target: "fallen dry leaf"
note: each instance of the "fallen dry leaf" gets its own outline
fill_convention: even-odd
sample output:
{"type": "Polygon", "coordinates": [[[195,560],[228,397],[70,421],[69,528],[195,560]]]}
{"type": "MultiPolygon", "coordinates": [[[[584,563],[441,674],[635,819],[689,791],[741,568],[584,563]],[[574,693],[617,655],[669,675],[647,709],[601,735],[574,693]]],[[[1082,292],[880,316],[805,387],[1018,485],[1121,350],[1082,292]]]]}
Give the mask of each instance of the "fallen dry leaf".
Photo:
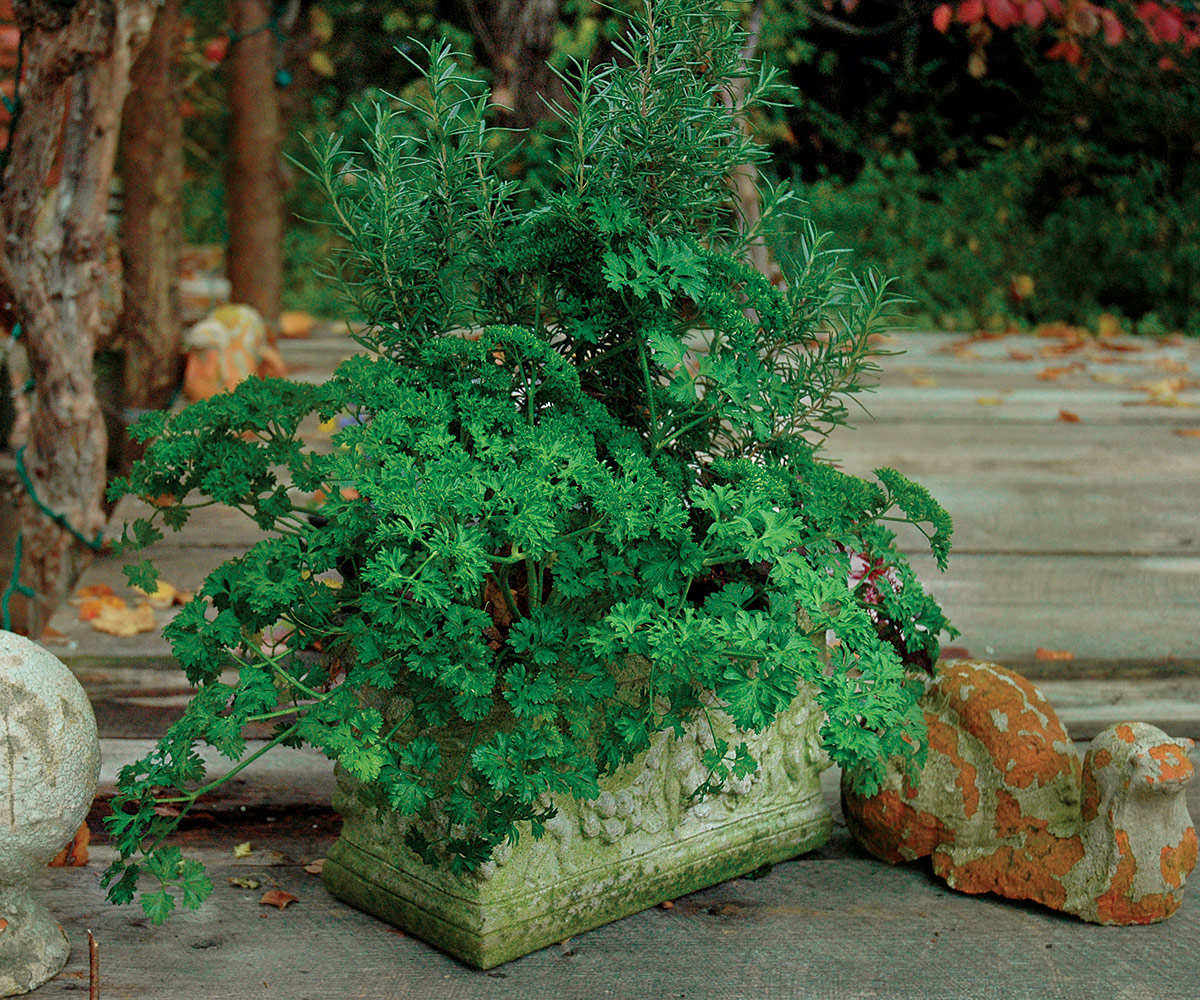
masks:
{"type": "Polygon", "coordinates": [[[1076,413],[1069,411],[1060,409],[1058,412],[1058,419],[1063,422],[1073,423],[1077,423],[1081,422],[1081,418],[1076,413]]]}
{"type": "Polygon", "coordinates": [[[1066,650],[1061,650],[1049,649],[1038,647],[1035,652],[1035,659],[1043,661],[1070,661],[1074,659],[1074,654],[1066,650]]]}
{"type": "Polygon", "coordinates": [[[250,856],[252,852],[252,846],[251,842],[244,842],[237,845],[233,848],[233,856],[236,858],[242,858],[250,856]]]}
{"type": "Polygon", "coordinates": [[[1163,397],[1174,396],[1188,387],[1185,379],[1181,377],[1171,377],[1138,384],[1135,388],[1147,392],[1156,397],[1163,397]]]}
{"type": "Polygon", "coordinates": [[[1009,353],[1009,358],[1014,361],[1024,362],[1033,360],[1035,356],[1032,352],[1021,350],[1011,350],[1009,353]]]}
{"type": "Polygon", "coordinates": [[[159,580],[155,591],[149,594],[140,588],[131,588],[146,597],[151,607],[161,610],[171,607],[176,602],[177,590],[173,585],[165,581],[159,580]]]}
{"type": "Polygon", "coordinates": [[[304,339],[310,337],[316,324],[315,318],[308,313],[296,311],[285,311],[279,315],[279,336],[285,339],[304,339]]]}
{"type": "Polygon", "coordinates": [[[1060,358],[1076,352],[1082,349],[1084,345],[1084,340],[1078,340],[1076,341],[1068,341],[1061,344],[1045,345],[1040,348],[1038,352],[1039,356],[1045,359],[1060,358]]]}
{"type": "Polygon", "coordinates": [[[279,889],[266,892],[260,899],[260,905],[266,905],[275,906],[282,910],[291,904],[299,901],[299,898],[288,892],[279,889]]]}
{"type": "Polygon", "coordinates": [[[1002,398],[991,396],[981,396],[976,399],[977,404],[981,406],[1000,406],[1003,402],[1002,398]]]}
{"type": "Polygon", "coordinates": [[[114,609],[127,610],[128,604],[123,598],[108,594],[84,600],[80,605],[79,621],[90,621],[96,619],[106,607],[114,609]]]}
{"type": "Polygon", "coordinates": [[[675,905],[672,900],[664,900],[660,905],[661,909],[668,910],[673,909],[675,905]]]}
{"type": "Polygon", "coordinates": [[[9,923],[4,918],[0,918],[0,932],[6,929],[9,923]]]}
{"type": "Polygon", "coordinates": [[[1124,353],[1131,353],[1143,351],[1143,346],[1126,342],[1104,341],[1097,345],[1103,350],[1124,353]]]}
{"type": "Polygon", "coordinates": [[[1156,369],[1173,374],[1187,373],[1190,367],[1185,363],[1176,359],[1167,357],[1162,357],[1155,360],[1153,364],[1156,369]]]}
{"type": "Polygon", "coordinates": [[[1113,314],[1109,313],[1103,313],[1098,317],[1097,324],[1097,333],[1099,337],[1106,340],[1114,338],[1122,334],[1123,330],[1119,318],[1113,314]]]}
{"type": "Polygon", "coordinates": [[[113,589],[109,586],[105,584],[95,584],[81,587],[77,589],[76,596],[83,599],[96,598],[115,595],[113,589]]]}
{"type": "Polygon", "coordinates": [[[129,637],[145,632],[153,632],[156,627],[153,609],[148,602],[143,602],[135,608],[108,606],[103,606],[96,617],[90,620],[91,627],[103,633],[121,637],[129,637]]]}
{"type": "Polygon", "coordinates": [[[315,875],[321,875],[325,861],[324,857],[313,861],[305,866],[304,869],[307,873],[315,875]]]}
{"type": "Polygon", "coordinates": [[[1091,374],[1092,380],[1099,383],[1115,385],[1125,383],[1125,377],[1117,373],[1111,372],[1099,372],[1091,374]]]}
{"type": "Polygon", "coordinates": [[[80,826],[69,843],[49,862],[49,867],[85,867],[88,863],[89,857],[88,846],[90,842],[90,829],[85,820],[80,826]]]}
{"type": "Polygon", "coordinates": [[[1178,428],[1173,431],[1177,436],[1192,438],[1200,438],[1200,428],[1178,428]]]}
{"type": "Polygon", "coordinates": [[[914,387],[936,387],[938,383],[936,378],[932,376],[914,376],[911,380],[914,387]]]}
{"type": "Polygon", "coordinates": [[[261,882],[256,879],[245,877],[230,877],[227,880],[230,885],[240,888],[253,890],[261,887],[261,882]]]}
{"type": "Polygon", "coordinates": [[[1056,380],[1067,374],[1085,367],[1080,363],[1074,363],[1066,366],[1048,367],[1037,373],[1036,376],[1039,380],[1056,380]]]}
{"type": "Polygon", "coordinates": [[[1084,334],[1083,330],[1060,321],[1036,325],[1034,329],[1034,335],[1040,338],[1062,338],[1081,339],[1084,334]]]}

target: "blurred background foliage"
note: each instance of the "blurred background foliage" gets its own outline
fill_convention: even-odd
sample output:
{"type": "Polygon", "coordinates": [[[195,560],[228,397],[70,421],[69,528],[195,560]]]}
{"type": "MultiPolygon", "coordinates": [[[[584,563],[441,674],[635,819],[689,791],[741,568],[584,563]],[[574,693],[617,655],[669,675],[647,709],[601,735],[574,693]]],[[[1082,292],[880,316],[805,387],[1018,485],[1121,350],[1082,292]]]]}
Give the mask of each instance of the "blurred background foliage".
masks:
{"type": "MultiPolygon", "coordinates": [[[[993,35],[983,24],[936,32],[922,0],[863,0],[850,11],[804,0],[766,0],[758,52],[787,71],[794,98],[753,123],[775,155],[775,171],[800,187],[818,227],[832,231],[855,261],[899,278],[917,324],[935,329],[1000,329],[1061,321],[1094,327],[1105,312],[1135,333],[1200,332],[1200,52],[1173,49],[1169,57],[1135,33],[1117,48],[1095,39],[1078,67],[1044,58],[1055,37],[1020,27],[993,35]]],[[[418,43],[446,34],[469,57],[467,70],[499,88],[498,97],[516,109],[498,120],[512,125],[508,167],[536,187],[549,181],[545,163],[554,128],[552,115],[536,122],[540,102],[513,100],[512,70],[477,15],[482,5],[449,0],[323,0],[309,4],[281,48],[280,96],[288,156],[306,159],[306,140],[332,128],[354,137],[372,103],[409,93],[418,74],[399,52],[419,57],[418,43]]],[[[223,5],[193,2],[186,101],[187,154],[186,239],[193,244],[224,241],[221,156],[228,120],[218,66],[223,5]]],[[[330,250],[321,197],[301,170],[286,165],[285,305],[323,315],[345,314],[344,307],[319,275],[330,250]]],[[[559,0],[547,55],[556,68],[609,58],[632,1],[559,0]]],[[[544,97],[562,97],[548,77],[544,97]]]]}

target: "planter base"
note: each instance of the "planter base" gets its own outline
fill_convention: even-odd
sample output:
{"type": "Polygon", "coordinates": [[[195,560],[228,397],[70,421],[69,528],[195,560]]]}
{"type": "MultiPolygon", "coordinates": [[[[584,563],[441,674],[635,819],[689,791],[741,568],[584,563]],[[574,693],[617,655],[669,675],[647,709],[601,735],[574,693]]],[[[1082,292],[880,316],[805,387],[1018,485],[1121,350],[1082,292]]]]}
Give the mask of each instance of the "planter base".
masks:
{"type": "Polygon", "coordinates": [[[342,773],[334,805],[346,817],[341,837],[329,853],[322,875],[330,893],[479,968],[487,969],[630,914],[820,847],[828,840],[833,822],[820,790],[821,755],[816,743],[818,716],[807,702],[795,705],[777,724],[749,741],[760,765],[758,774],[698,803],[689,794],[703,779],[704,735],[694,731],[677,741],[663,735],[641,760],[603,781],[601,797],[592,801],[562,800],[541,841],[524,836],[516,848],[499,848],[494,859],[467,876],[425,865],[403,845],[404,819],[367,808],[354,793],[355,783],[342,773]]]}
{"type": "Polygon", "coordinates": [[[830,837],[831,821],[823,803],[810,802],[799,805],[788,815],[761,816],[741,830],[722,830],[720,836],[669,844],[649,853],[630,857],[616,870],[595,870],[567,884],[534,889],[522,898],[493,899],[484,891],[469,899],[423,880],[427,873],[389,857],[380,857],[343,837],[330,852],[323,869],[324,884],[333,895],[428,942],[477,968],[488,969],[562,940],[672,899],[750,872],[766,864],[784,861],[823,845],[830,837]]]}

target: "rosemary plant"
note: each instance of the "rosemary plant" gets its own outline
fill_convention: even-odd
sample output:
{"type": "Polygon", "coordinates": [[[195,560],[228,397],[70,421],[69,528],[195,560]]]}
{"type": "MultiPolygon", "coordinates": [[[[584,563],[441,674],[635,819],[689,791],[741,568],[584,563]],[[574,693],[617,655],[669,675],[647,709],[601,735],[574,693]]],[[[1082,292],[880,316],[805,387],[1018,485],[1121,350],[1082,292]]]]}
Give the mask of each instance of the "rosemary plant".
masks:
{"type": "MultiPolygon", "coordinates": [[[[765,727],[803,691],[814,691],[826,716],[821,735],[831,757],[871,790],[886,757],[920,754],[924,739],[915,676],[934,662],[946,620],[896,550],[886,521],[916,523],[944,568],[952,525],[924,488],[885,468],[872,483],[841,473],[818,456],[826,435],[848,419],[847,400],[868,386],[893,299],[885,281],[847,276],[823,238],[805,224],[787,187],[764,185],[762,223],[746,226],[730,187],[731,172],[768,156],[742,128],[748,110],[776,97],[774,75],[741,64],[742,33],[718,0],[654,0],[612,64],[567,74],[557,187],[523,209],[487,122],[488,100],[443,44],[428,50],[425,97],[377,110],[366,149],[350,150],[335,136],[315,144],[312,171],[328,196],[345,249],[331,268],[366,325],[357,354],[321,386],[258,379],[173,415],[149,414],[136,426],[147,456],[110,491],[156,498],[152,515],[131,525],[128,543],[145,547],[212,502],[244,510],[265,532],[258,544],[216,570],[164,631],[197,694],[151,755],[123,771],[108,828],[121,853],[106,875],[112,900],[130,902],[144,870],[154,878],[141,903],[155,921],[211,891],[202,869],[164,841],[206,786],[198,742],[246,764],[246,727],[273,724],[270,746],[311,743],[367,785],[379,807],[419,816],[410,844],[427,861],[469,871],[525,829],[537,837],[552,810],[544,795],[595,797],[598,779],[645,750],[654,734],[700,722],[719,707],[744,731],[765,727]],[[805,226],[798,253],[778,256],[779,280],[773,282],[744,262],[747,245],[784,225],[805,226]],[[309,414],[342,419],[330,453],[306,448],[298,429],[309,414]]],[[[757,767],[746,746],[717,739],[700,796],[757,767]]],[[[129,569],[131,583],[153,590],[156,573],[147,561],[129,569]]]]}

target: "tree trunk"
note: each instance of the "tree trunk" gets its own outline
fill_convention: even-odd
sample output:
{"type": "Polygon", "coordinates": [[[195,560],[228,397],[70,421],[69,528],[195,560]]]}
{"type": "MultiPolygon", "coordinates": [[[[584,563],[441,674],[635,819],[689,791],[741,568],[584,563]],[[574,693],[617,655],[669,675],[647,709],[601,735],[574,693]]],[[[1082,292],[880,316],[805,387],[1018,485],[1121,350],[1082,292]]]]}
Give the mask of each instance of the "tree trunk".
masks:
{"type": "Polygon", "coordinates": [[[182,80],[179,58],[184,38],[183,0],[163,0],[148,38],[132,69],[131,89],[122,115],[120,148],[123,201],[121,239],[125,294],[117,341],[125,351],[124,405],[139,409],[162,409],[168,404],[179,380],[182,342],[179,295],[180,246],[182,241],[183,119],[176,111],[181,100],[182,80]]]}
{"type": "MultiPolygon", "coordinates": [[[[758,186],[759,172],[755,163],[746,163],[732,171],[730,182],[738,208],[738,227],[743,234],[754,232],[762,222],[762,197],[758,186]]],[[[741,55],[743,65],[748,68],[757,52],[762,24],[763,0],[757,0],[749,15],[745,41],[741,55]]],[[[769,277],[772,273],[768,249],[760,234],[747,243],[746,252],[747,261],[761,273],[769,277]]],[[[735,81],[732,92],[725,95],[728,105],[733,109],[740,108],[744,100],[749,81],[746,76],[735,81]]],[[[748,136],[751,132],[751,123],[744,115],[741,119],[742,129],[748,136]]]]}
{"type": "Polygon", "coordinates": [[[281,305],[282,265],[282,223],[279,108],[275,85],[275,34],[270,27],[271,5],[267,0],[229,0],[229,16],[232,39],[226,62],[231,122],[230,150],[227,164],[226,187],[229,239],[226,262],[232,301],[255,307],[267,322],[269,340],[274,344],[281,305]]]}
{"type": "Polygon", "coordinates": [[[467,9],[476,38],[483,46],[493,71],[492,102],[505,109],[503,125],[517,129],[530,129],[547,116],[547,109],[543,100],[560,92],[560,83],[547,64],[552,51],[553,35],[561,15],[561,0],[467,0],[467,9]]]}
{"type": "MultiPolygon", "coordinates": [[[[25,75],[9,158],[0,182],[0,267],[13,296],[16,320],[22,324],[34,385],[23,460],[38,498],[86,538],[95,537],[105,521],[101,503],[105,481],[106,435],[93,384],[92,355],[102,324],[102,291],[106,261],[105,223],[122,107],[134,56],[152,22],[155,0],[79,0],[69,7],[56,0],[19,0],[13,5],[24,40],[25,75]]],[[[21,582],[38,593],[30,633],[38,635],[50,612],[65,595],[84,552],[70,532],[48,518],[27,495],[20,506],[20,528],[25,543],[21,582]]]]}

